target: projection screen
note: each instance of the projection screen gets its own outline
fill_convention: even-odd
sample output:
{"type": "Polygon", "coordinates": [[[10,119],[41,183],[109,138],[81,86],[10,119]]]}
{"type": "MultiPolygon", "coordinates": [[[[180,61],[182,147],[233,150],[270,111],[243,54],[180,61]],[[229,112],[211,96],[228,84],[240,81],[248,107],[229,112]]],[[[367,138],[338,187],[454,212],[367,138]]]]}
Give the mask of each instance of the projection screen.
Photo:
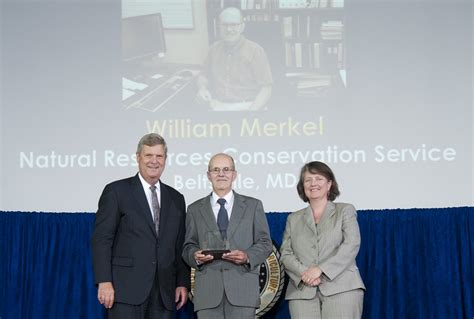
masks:
{"type": "MultiPolygon", "coordinates": [[[[1,178],[0,209],[4,211],[94,212],[102,189],[109,182],[136,174],[135,150],[140,136],[150,132],[162,133],[168,144],[167,166],[161,180],[185,194],[187,204],[212,192],[206,176],[208,160],[213,153],[225,152],[233,156],[239,176],[234,185],[237,192],[262,199],[266,211],[279,212],[293,211],[304,206],[296,191],[300,168],[310,160],[325,161],[334,171],[342,193],[338,201],[353,203],[359,209],[473,206],[472,109],[472,2],[463,0],[445,1],[360,1],[292,1],[254,0],[232,1],[31,1],[2,1],[1,22],[1,178]],[[245,98],[213,104],[202,103],[196,97],[198,90],[197,81],[205,72],[204,64],[210,48],[220,37],[219,11],[227,5],[239,6],[245,19],[244,36],[261,47],[271,72],[271,93],[267,103],[254,110],[245,98]]],[[[234,70],[229,76],[239,78],[240,74],[234,70]]]]}

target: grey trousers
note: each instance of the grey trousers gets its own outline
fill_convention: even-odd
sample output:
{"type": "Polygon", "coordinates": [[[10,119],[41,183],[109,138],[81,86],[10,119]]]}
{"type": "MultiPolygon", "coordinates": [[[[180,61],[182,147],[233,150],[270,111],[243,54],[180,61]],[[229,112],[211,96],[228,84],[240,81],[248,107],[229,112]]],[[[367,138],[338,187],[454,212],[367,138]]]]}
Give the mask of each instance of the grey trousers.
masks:
{"type": "Polygon", "coordinates": [[[323,296],[318,289],[316,296],[312,299],[306,300],[299,299],[289,300],[289,306],[291,318],[296,319],[360,319],[362,315],[363,307],[364,290],[358,289],[353,290],[329,296],[323,296]]]}
{"type": "Polygon", "coordinates": [[[197,311],[198,319],[254,319],[256,314],[256,308],[252,307],[245,307],[232,305],[228,300],[224,292],[223,298],[220,304],[215,308],[208,309],[204,309],[197,311]]]}

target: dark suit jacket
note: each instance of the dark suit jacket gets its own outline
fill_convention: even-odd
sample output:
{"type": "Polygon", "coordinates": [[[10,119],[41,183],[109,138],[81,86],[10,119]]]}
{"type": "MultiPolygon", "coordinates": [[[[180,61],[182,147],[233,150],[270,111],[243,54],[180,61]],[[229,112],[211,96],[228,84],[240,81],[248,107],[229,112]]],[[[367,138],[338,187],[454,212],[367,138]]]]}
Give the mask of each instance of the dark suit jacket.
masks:
{"type": "Polygon", "coordinates": [[[105,187],[99,201],[99,207],[96,215],[95,228],[92,239],[93,266],[96,284],[103,282],[112,282],[115,290],[115,301],[128,304],[137,305],[143,303],[150,293],[156,273],[164,306],[171,311],[175,306],[175,290],[176,286],[190,287],[189,269],[183,261],[181,257],[185,233],[185,203],[183,195],[167,185],[160,182],[161,195],[160,224],[159,236],[157,239],[151,212],[138,174],[133,177],[113,182],[105,187]]]}
{"type": "Polygon", "coordinates": [[[272,244],[269,233],[269,229],[261,201],[250,197],[244,196],[234,192],[234,202],[227,232],[230,250],[241,250],[247,253],[249,260],[249,265],[239,265],[226,261],[214,261],[210,263],[198,266],[194,258],[194,252],[205,247],[208,233],[219,233],[217,223],[210,202],[210,195],[199,200],[189,206],[186,221],[186,239],[183,251],[183,258],[191,266],[196,269],[195,278],[194,297],[193,302],[195,311],[217,307],[221,301],[224,291],[229,302],[236,306],[254,307],[258,308],[260,303],[259,292],[259,267],[272,252],[272,244]]]}

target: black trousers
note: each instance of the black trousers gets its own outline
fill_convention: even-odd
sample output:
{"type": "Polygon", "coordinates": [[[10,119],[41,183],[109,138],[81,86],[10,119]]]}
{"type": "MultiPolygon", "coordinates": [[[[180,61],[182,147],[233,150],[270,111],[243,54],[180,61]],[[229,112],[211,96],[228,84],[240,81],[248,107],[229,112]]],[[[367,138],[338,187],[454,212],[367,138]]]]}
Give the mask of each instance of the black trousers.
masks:
{"type": "Polygon", "coordinates": [[[158,275],[156,272],[154,283],[149,295],[145,302],[139,305],[133,305],[122,303],[114,303],[111,309],[107,309],[107,318],[110,319],[173,319],[173,312],[165,308],[163,304],[159,288],[158,275]]]}

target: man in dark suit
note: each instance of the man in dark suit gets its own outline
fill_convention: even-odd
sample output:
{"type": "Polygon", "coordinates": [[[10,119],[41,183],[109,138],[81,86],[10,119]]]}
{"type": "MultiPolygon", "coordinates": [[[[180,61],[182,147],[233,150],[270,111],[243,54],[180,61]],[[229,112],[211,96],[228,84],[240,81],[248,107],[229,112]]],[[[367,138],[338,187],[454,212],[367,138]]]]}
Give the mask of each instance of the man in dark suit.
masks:
{"type": "Polygon", "coordinates": [[[189,205],[186,220],[186,236],[183,252],[183,258],[191,267],[195,268],[194,307],[199,319],[208,318],[228,318],[236,319],[255,318],[255,313],[260,303],[259,292],[259,266],[268,257],[272,250],[272,244],[269,233],[269,229],[261,201],[232,191],[232,184],[237,176],[234,162],[231,156],[221,153],[213,156],[209,162],[207,175],[212,185],[213,193],[189,205]],[[202,249],[225,248],[229,251],[223,254],[222,260],[216,255],[209,254],[202,249]]]}
{"type": "Polygon", "coordinates": [[[136,155],[139,169],[139,173],[135,176],[110,183],[104,189],[99,202],[92,242],[93,263],[95,282],[98,286],[98,299],[107,309],[108,318],[156,319],[172,318],[174,309],[179,309],[186,303],[188,290],[190,286],[189,269],[183,261],[181,257],[185,233],[185,203],[183,195],[171,187],[161,182],[160,178],[165,166],[167,151],[166,141],[159,135],[154,133],[143,136],[139,142],[136,155]]]}

